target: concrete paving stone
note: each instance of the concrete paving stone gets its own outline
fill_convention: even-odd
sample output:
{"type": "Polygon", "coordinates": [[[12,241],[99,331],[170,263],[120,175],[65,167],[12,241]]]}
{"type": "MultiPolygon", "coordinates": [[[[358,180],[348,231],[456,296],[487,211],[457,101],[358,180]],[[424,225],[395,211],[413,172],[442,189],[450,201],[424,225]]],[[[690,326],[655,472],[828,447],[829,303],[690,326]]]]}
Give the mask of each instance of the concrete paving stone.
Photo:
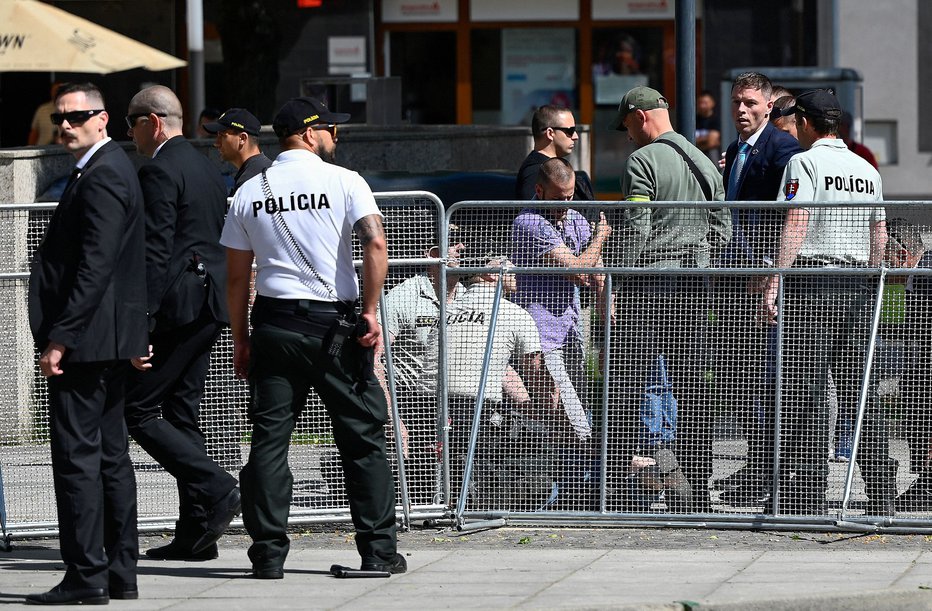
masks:
{"type": "Polygon", "coordinates": [[[639,608],[643,606],[655,604],[664,605],[672,605],[678,601],[686,600],[697,601],[708,594],[712,586],[702,587],[695,585],[688,587],[674,587],[661,591],[655,590],[650,592],[641,590],[620,591],[614,590],[606,592],[601,590],[566,592],[547,590],[530,600],[521,604],[521,608],[606,608],[615,609],[624,605],[639,608]]]}
{"type": "Polygon", "coordinates": [[[932,592],[921,592],[897,590],[865,591],[854,593],[799,596],[791,598],[746,600],[737,602],[703,603],[701,608],[705,611],[849,611],[853,609],[868,609],[872,611],[927,611],[932,608],[932,592]]]}
{"type": "Polygon", "coordinates": [[[713,602],[735,602],[768,599],[789,599],[812,595],[838,594],[847,596],[857,591],[879,590],[890,586],[890,581],[881,579],[860,579],[855,587],[850,583],[835,581],[820,581],[818,576],[811,581],[806,582],[791,579],[775,580],[768,582],[742,583],[728,583],[722,584],[702,599],[706,601],[713,602]]]}
{"type": "Polygon", "coordinates": [[[438,583],[471,583],[504,584],[522,582],[549,583],[566,578],[574,573],[578,569],[536,569],[528,567],[522,569],[498,568],[485,572],[462,572],[452,573],[422,570],[410,571],[403,576],[405,583],[427,584],[438,583]]]}
{"type": "Polygon", "coordinates": [[[542,590],[532,599],[544,603],[551,601],[573,601],[589,603],[607,600],[624,599],[629,602],[650,601],[658,601],[662,602],[708,595],[719,586],[721,582],[707,582],[687,583],[671,582],[660,584],[651,582],[641,583],[627,583],[616,581],[612,575],[604,575],[601,582],[584,584],[567,580],[556,583],[542,590]]]}
{"type": "Polygon", "coordinates": [[[915,560],[916,563],[921,564],[932,564],[932,552],[922,551],[915,560]]]}
{"type": "Polygon", "coordinates": [[[512,596],[505,594],[489,593],[483,596],[446,596],[428,593],[424,593],[418,596],[413,596],[402,599],[379,598],[379,599],[370,598],[351,601],[338,609],[440,609],[497,609],[514,608],[523,602],[524,596],[512,596]]]}
{"type": "Polygon", "coordinates": [[[844,582],[858,582],[859,580],[884,577],[890,583],[910,567],[911,563],[907,561],[898,564],[865,562],[854,563],[832,562],[802,562],[793,563],[758,561],[734,576],[732,582],[761,582],[766,583],[776,580],[826,580],[844,582]]]}
{"type": "MultiPolygon", "coordinates": [[[[510,567],[529,566],[528,558],[533,558],[532,567],[543,570],[558,569],[570,569],[587,565],[605,554],[605,550],[561,550],[522,549],[524,550],[458,550],[419,569],[428,571],[487,572],[489,568],[506,569],[510,567]]],[[[409,558],[409,567],[413,564],[409,558]]]]}
{"type": "MultiPolygon", "coordinates": [[[[767,550],[761,560],[777,562],[797,562],[801,560],[806,562],[819,561],[844,563],[849,562],[859,562],[866,559],[873,563],[881,563],[886,562],[897,563],[914,560],[924,554],[932,554],[932,552],[922,552],[918,550],[886,550],[873,548],[868,551],[848,550],[834,550],[830,549],[820,550],[793,551],[785,550],[767,550]]],[[[932,563],[932,557],[928,560],[932,563]]]]}
{"type": "Polygon", "coordinates": [[[908,589],[918,588],[921,586],[925,588],[932,588],[932,567],[928,563],[920,564],[916,563],[904,572],[892,585],[892,587],[908,589]]]}

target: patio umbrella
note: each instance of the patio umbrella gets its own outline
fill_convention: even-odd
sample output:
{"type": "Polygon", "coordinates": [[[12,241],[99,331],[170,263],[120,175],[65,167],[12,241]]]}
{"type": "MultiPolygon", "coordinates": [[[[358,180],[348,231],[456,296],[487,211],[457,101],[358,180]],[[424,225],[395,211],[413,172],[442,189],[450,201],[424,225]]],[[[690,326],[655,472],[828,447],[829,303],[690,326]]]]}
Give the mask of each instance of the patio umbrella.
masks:
{"type": "Polygon", "coordinates": [[[184,67],[186,62],[60,9],[36,0],[0,0],[0,72],[68,72],[105,74],[136,68],[158,71],[184,67]]]}

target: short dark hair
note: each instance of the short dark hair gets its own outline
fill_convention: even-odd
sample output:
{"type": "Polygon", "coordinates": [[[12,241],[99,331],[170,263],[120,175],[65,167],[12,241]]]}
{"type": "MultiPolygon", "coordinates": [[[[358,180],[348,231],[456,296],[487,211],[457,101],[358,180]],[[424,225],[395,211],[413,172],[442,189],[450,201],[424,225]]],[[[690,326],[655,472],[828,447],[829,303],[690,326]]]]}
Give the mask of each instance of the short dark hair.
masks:
{"type": "Polygon", "coordinates": [[[94,99],[99,102],[102,108],[105,108],[105,99],[100,89],[94,84],[90,82],[68,82],[61,85],[58,89],[55,96],[55,102],[65,95],[73,93],[84,93],[86,97],[94,99]]]}
{"type": "Polygon", "coordinates": [[[575,182],[575,173],[570,162],[563,158],[559,157],[554,157],[544,162],[540,165],[536,181],[536,184],[543,187],[549,184],[556,185],[560,185],[565,184],[571,180],[575,182]]]}
{"type": "Polygon", "coordinates": [[[531,126],[533,138],[539,138],[548,127],[553,127],[559,114],[566,112],[571,112],[568,108],[552,105],[542,105],[533,114],[531,126]]]}
{"type": "Polygon", "coordinates": [[[840,122],[840,118],[817,117],[813,117],[801,111],[797,105],[795,114],[798,124],[800,121],[800,117],[805,117],[807,121],[811,124],[816,133],[825,136],[837,136],[840,122]]]}
{"type": "Polygon", "coordinates": [[[769,78],[764,74],[756,72],[745,72],[736,77],[733,84],[732,90],[739,89],[755,89],[759,90],[768,101],[772,93],[773,87],[769,78]]]}

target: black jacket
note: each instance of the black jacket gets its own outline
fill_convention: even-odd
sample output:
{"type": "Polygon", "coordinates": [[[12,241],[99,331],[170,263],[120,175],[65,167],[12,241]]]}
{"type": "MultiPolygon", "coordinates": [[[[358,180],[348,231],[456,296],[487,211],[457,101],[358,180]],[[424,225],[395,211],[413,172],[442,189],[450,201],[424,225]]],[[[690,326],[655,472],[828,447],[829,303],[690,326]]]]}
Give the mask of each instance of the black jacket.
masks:
{"type": "Polygon", "coordinates": [[[146,163],[138,172],[145,200],[147,290],[151,332],[163,332],[191,322],[198,318],[206,304],[215,320],[229,323],[225,299],[226,281],[225,249],[219,243],[226,207],[226,187],[218,168],[205,156],[198,152],[183,136],[176,136],[165,143],[154,158],[146,163]]]}
{"type": "Polygon", "coordinates": [[[67,186],[47,228],[46,234],[34,257],[29,285],[29,313],[31,329],[38,348],[43,351],[50,341],[66,346],[65,361],[88,362],[127,359],[146,354],[147,343],[146,320],[143,198],[134,167],[120,146],[111,141],[99,149],[88,162],[79,177],[67,186]]]}

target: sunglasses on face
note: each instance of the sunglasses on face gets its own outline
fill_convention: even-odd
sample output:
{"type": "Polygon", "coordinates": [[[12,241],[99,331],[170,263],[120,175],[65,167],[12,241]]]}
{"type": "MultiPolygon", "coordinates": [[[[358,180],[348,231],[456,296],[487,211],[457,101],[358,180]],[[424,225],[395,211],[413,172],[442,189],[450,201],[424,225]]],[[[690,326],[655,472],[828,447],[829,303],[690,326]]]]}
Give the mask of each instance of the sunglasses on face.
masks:
{"type": "Polygon", "coordinates": [[[62,113],[52,113],[50,116],[53,124],[61,126],[66,121],[72,125],[78,125],[82,124],[97,114],[104,112],[104,109],[93,109],[89,110],[79,110],[62,113]]]}
{"type": "Polygon", "coordinates": [[[551,126],[550,129],[551,129],[563,132],[566,136],[572,138],[576,131],[576,126],[565,127],[555,126],[551,126]]]}
{"type": "Polygon", "coordinates": [[[164,113],[160,113],[143,112],[139,113],[134,113],[126,116],[125,119],[127,125],[129,129],[134,129],[139,118],[146,117],[151,114],[163,118],[168,115],[164,113]]]}
{"type": "Polygon", "coordinates": [[[338,125],[334,124],[324,124],[320,125],[316,125],[311,128],[317,130],[324,130],[329,131],[332,137],[336,139],[338,125]]]}

